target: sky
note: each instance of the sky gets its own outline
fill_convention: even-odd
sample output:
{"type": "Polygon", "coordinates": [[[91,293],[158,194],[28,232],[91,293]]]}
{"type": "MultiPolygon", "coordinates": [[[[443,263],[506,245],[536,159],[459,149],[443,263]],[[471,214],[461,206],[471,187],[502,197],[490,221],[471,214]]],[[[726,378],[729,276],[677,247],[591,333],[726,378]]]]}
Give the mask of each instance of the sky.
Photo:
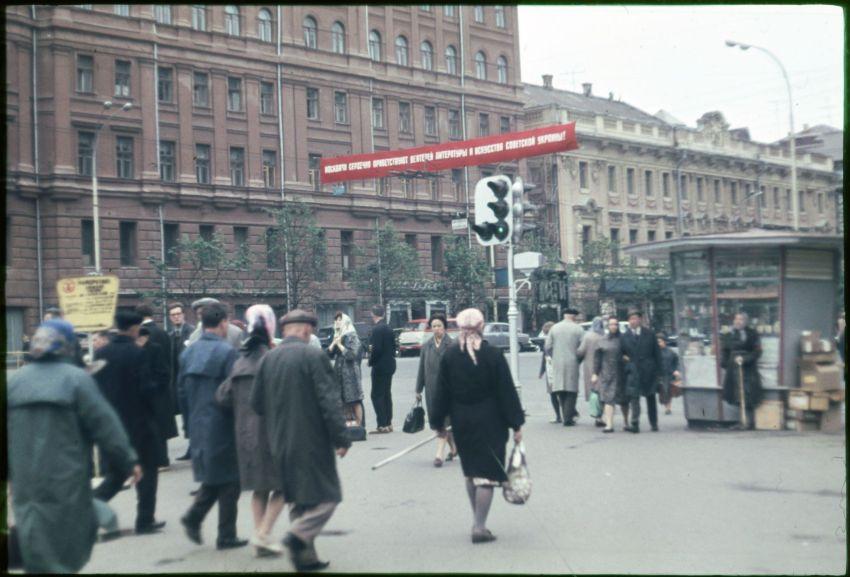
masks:
{"type": "Polygon", "coordinates": [[[793,94],[795,130],[824,123],[842,129],[844,122],[844,16],[840,7],[820,5],[642,6],[519,6],[521,70],[523,82],[541,85],[543,74],[553,74],[554,87],[581,92],[583,83],[591,82],[593,94],[606,97],[610,94],[651,114],[663,109],[691,127],[704,112],[720,110],[732,128],[748,127],[754,141],[771,142],[786,136],[789,130],[788,95],[780,68],[765,52],[726,47],[727,38],[768,49],[785,65],[793,94]]]}

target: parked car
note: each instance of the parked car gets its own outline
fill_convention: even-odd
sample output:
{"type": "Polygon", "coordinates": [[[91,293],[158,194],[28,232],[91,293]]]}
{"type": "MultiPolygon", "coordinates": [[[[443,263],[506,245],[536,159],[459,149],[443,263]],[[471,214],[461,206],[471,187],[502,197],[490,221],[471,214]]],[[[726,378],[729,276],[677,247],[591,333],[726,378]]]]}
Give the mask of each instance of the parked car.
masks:
{"type": "MultiPolygon", "coordinates": [[[[487,323],[484,327],[483,338],[492,346],[505,350],[509,350],[510,346],[509,323],[487,323]]],[[[520,351],[527,351],[536,350],[536,346],[532,343],[529,334],[518,332],[518,342],[520,351]]]]}
{"type": "MultiPolygon", "coordinates": [[[[398,356],[414,355],[418,355],[427,339],[432,337],[432,332],[428,325],[428,319],[414,319],[409,322],[400,333],[397,340],[397,348],[398,356]]],[[[459,332],[456,322],[454,318],[448,318],[447,334],[454,335],[459,332]]]]}

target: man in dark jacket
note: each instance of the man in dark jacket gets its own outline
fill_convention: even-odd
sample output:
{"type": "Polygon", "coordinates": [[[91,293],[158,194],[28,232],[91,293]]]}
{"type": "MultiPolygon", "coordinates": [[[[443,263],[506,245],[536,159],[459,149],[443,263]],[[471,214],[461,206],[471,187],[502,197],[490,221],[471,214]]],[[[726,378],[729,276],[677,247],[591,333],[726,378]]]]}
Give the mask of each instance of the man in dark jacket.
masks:
{"type": "Polygon", "coordinates": [[[629,325],[622,338],[623,355],[628,357],[628,362],[633,364],[637,374],[637,379],[627,380],[627,383],[637,381],[632,387],[626,386],[626,392],[630,405],[631,426],[626,429],[634,433],[639,433],[640,404],[640,397],[645,396],[648,416],[653,431],[658,431],[657,404],[655,395],[658,389],[657,377],[661,362],[661,355],[654,332],[642,326],[642,313],[638,311],[631,311],[628,316],[629,325]]]}
{"type": "Polygon", "coordinates": [[[236,537],[237,506],[240,490],[233,416],[232,410],[220,406],[215,400],[215,393],[220,384],[228,377],[238,356],[236,350],[223,340],[227,336],[227,312],[219,303],[204,307],[202,314],[202,337],[181,354],[178,392],[189,411],[191,455],[194,477],[201,485],[193,504],[181,520],[189,539],[198,544],[202,543],[200,527],[206,515],[217,500],[219,509],[217,549],[226,549],[244,546],[249,542],[236,537]]]}
{"type": "Polygon", "coordinates": [[[392,398],[391,394],[392,378],[396,370],[395,349],[395,335],[384,320],[385,311],[383,306],[375,305],[372,309],[372,315],[374,326],[371,332],[369,358],[368,364],[371,368],[371,376],[372,382],[371,397],[376,415],[377,427],[372,433],[388,433],[393,431],[392,424],[392,398]]]}
{"type": "MultiPolygon", "coordinates": [[[[185,343],[195,329],[194,325],[186,322],[184,308],[181,303],[171,303],[168,307],[168,314],[170,325],[169,337],[171,342],[169,352],[171,359],[171,379],[170,384],[173,404],[175,411],[181,414],[184,438],[188,438],[188,412],[178,399],[177,390],[177,380],[179,373],[179,358],[185,347],[185,343]]],[[[176,460],[188,460],[190,456],[187,448],[187,452],[176,460]]]]}
{"type": "Polygon", "coordinates": [[[337,473],[334,453],[343,458],[351,444],[347,435],[339,388],[327,355],[322,350],[309,345],[310,335],[317,322],[315,315],[301,310],[293,310],[282,319],[283,339],[281,344],[265,355],[259,366],[252,391],[251,404],[256,413],[264,417],[275,465],[281,476],[284,499],[291,507],[292,524],[284,542],[290,553],[290,557],[298,572],[326,568],[329,563],[319,561],[313,542],[342,500],[340,483],[337,473]]]}
{"type": "Polygon", "coordinates": [[[754,409],[761,402],[762,394],[761,380],[758,368],[758,362],[762,352],[759,334],[751,327],[747,326],[748,318],[745,313],[737,313],[733,320],[733,329],[723,338],[721,353],[721,367],[725,370],[723,382],[723,393],[725,401],[736,406],[741,404],[740,393],[741,383],[739,375],[743,374],[744,404],[750,428],[754,428],[754,409]]]}
{"type": "MultiPolygon", "coordinates": [[[[106,365],[94,375],[102,393],[119,415],[139,459],[143,475],[142,480],[136,485],[137,497],[137,514],[135,528],[137,533],[151,533],[160,531],[166,522],[155,522],[156,495],[158,482],[157,437],[154,408],[155,386],[150,374],[148,356],[136,343],[142,319],[136,312],[120,311],[114,316],[118,333],[109,344],[96,351],[94,359],[106,361],[106,365]]],[[[104,479],[94,492],[96,498],[107,502],[120,491],[126,478],[126,471],[107,457],[103,462],[104,479]]]]}

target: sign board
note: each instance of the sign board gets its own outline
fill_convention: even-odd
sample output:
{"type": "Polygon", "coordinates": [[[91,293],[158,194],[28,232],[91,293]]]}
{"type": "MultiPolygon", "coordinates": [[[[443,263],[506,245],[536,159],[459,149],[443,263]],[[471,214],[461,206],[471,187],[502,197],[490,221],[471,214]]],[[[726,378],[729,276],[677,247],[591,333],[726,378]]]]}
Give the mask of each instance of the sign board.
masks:
{"type": "Polygon", "coordinates": [[[468,221],[464,218],[465,219],[452,219],[452,230],[455,231],[467,230],[468,225],[468,221]]]}
{"type": "Polygon", "coordinates": [[[64,318],[74,326],[76,332],[83,333],[109,329],[113,324],[119,289],[119,278],[113,275],[105,276],[90,276],[60,279],[57,284],[57,292],[59,300],[59,305],[63,312],[64,318]]]}
{"type": "Polygon", "coordinates": [[[578,149],[574,122],[517,132],[400,150],[326,158],[321,160],[320,179],[322,184],[355,180],[365,180],[390,176],[394,173],[409,171],[435,172],[456,168],[486,164],[497,164],[522,158],[578,149]]]}
{"type": "Polygon", "coordinates": [[[569,297],[566,272],[560,271],[537,271],[535,284],[536,290],[536,300],[538,303],[561,304],[567,307],[569,297]]]}

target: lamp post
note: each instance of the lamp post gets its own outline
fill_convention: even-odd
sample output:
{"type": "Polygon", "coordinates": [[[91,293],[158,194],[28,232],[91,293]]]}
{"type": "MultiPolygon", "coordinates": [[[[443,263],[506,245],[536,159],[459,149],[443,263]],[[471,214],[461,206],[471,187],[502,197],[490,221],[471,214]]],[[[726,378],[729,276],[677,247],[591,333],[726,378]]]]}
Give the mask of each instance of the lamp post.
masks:
{"type": "MultiPolygon", "coordinates": [[[[99,218],[99,202],[97,172],[97,151],[100,129],[99,125],[95,130],[95,134],[92,151],[92,172],[93,230],[95,269],[95,275],[101,275],[100,247],[99,218]]],[[[119,109],[110,114],[104,121],[104,123],[109,120],[119,112],[124,111],[129,111],[132,107],[132,103],[127,102],[119,109]]],[[[113,104],[112,101],[105,101],[103,104],[104,109],[111,109],[113,104]]]]}
{"type": "Polygon", "coordinates": [[[790,145],[791,167],[792,209],[793,215],[793,228],[795,231],[799,230],[799,201],[797,190],[796,151],[793,106],[793,101],[791,87],[785,68],[781,61],[770,51],[762,47],[730,40],[725,42],[728,47],[737,47],[744,51],[753,48],[761,51],[765,53],[779,66],[786,84],[789,102],[790,145]]]}

